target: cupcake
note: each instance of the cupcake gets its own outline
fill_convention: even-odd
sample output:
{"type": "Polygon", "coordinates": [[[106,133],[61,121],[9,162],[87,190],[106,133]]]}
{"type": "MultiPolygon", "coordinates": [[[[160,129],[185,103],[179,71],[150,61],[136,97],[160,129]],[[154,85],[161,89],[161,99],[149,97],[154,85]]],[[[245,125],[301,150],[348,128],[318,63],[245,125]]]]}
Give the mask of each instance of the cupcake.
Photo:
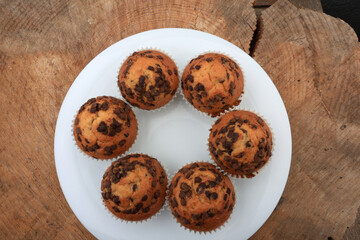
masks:
{"type": "Polygon", "coordinates": [[[224,55],[213,53],[210,53],[201,55],[191,61],[186,67],[182,76],[182,88],[185,98],[198,110],[212,116],[216,116],[228,109],[239,104],[240,102],[239,98],[243,91],[244,87],[244,81],[242,72],[238,65],[231,59],[224,55]]]}
{"type": "Polygon", "coordinates": [[[245,111],[231,111],[218,119],[212,127],[209,138],[209,149],[212,157],[219,166],[225,171],[233,175],[251,178],[257,173],[259,169],[265,165],[271,156],[272,144],[272,135],[269,128],[262,118],[251,112],[245,111]]]}
{"type": "Polygon", "coordinates": [[[101,187],[103,202],[112,214],[121,219],[129,221],[141,221],[149,218],[158,212],[162,207],[165,201],[167,185],[167,177],[163,168],[156,159],[144,154],[132,154],[121,158],[111,164],[103,176],[101,187]]]}
{"type": "Polygon", "coordinates": [[[92,157],[100,159],[108,159],[116,157],[127,151],[132,145],[136,139],[138,126],[136,118],[129,105],[122,101],[113,97],[103,96],[102,97],[92,98],[82,105],[78,112],[73,125],[73,132],[77,145],[83,152],[92,157]]]}
{"type": "Polygon", "coordinates": [[[129,57],[126,60],[120,69],[118,77],[118,86],[123,97],[133,106],[146,110],[151,110],[159,108],[165,105],[172,99],[176,92],[178,87],[179,81],[177,67],[170,57],[158,51],[150,50],[144,50],[146,51],[135,52],[129,57]]]}
{"type": "Polygon", "coordinates": [[[196,163],[188,164],[177,172],[172,180],[169,190],[169,194],[168,199],[171,211],[174,216],[181,225],[191,230],[203,232],[214,230],[224,224],[227,220],[232,212],[235,202],[235,195],[233,186],[229,178],[221,173],[214,165],[204,162],[198,162],[196,163]]]}

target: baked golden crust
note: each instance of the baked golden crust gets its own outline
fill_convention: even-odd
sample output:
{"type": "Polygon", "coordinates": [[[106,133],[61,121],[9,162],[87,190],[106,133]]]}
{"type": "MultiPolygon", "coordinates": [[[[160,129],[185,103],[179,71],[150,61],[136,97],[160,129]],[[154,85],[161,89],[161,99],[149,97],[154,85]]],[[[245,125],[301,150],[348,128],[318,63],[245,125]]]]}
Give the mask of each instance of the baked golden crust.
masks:
{"type": "Polygon", "coordinates": [[[121,158],[111,164],[104,174],[101,186],[103,201],[106,207],[116,216],[124,220],[131,221],[139,221],[149,218],[159,211],[165,202],[167,183],[167,177],[165,171],[161,165],[156,159],[144,154],[133,154],[121,158]]]}
{"type": "Polygon", "coordinates": [[[198,110],[213,116],[216,116],[228,109],[239,104],[240,103],[239,98],[244,90],[244,81],[242,72],[238,65],[232,60],[226,56],[214,53],[209,53],[207,54],[201,55],[191,61],[186,67],[182,76],[182,88],[185,98],[198,110]]]}
{"type": "Polygon", "coordinates": [[[213,164],[202,162],[197,162],[185,166],[176,173],[169,188],[169,195],[168,200],[172,213],[179,223],[185,227],[197,231],[211,231],[223,225],[229,217],[232,212],[235,202],[235,194],[233,186],[229,178],[221,173],[213,164]]]}
{"type": "Polygon", "coordinates": [[[251,112],[245,111],[231,111],[218,119],[212,127],[209,138],[209,149],[212,157],[219,166],[225,171],[231,174],[238,176],[252,178],[259,169],[265,165],[271,156],[272,144],[272,136],[269,128],[262,118],[251,112]]]}
{"type": "Polygon", "coordinates": [[[120,69],[118,77],[118,83],[122,96],[132,105],[141,109],[150,110],[162,107],[172,99],[177,90],[179,82],[178,71],[176,66],[172,59],[163,53],[152,50],[145,50],[138,52],[134,52],[124,63],[120,69]]]}
{"type": "Polygon", "coordinates": [[[78,112],[74,122],[73,131],[76,143],[83,152],[92,157],[100,159],[108,159],[116,157],[122,154],[129,149],[136,139],[138,126],[136,118],[129,105],[119,99],[113,97],[103,96],[102,97],[92,98],[82,105],[78,112]]]}

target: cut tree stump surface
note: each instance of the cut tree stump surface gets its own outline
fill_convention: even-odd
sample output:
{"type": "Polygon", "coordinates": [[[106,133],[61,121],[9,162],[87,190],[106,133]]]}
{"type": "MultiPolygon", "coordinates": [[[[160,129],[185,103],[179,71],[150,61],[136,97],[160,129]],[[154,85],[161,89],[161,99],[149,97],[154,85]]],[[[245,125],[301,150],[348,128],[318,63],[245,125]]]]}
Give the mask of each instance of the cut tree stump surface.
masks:
{"type": "Polygon", "coordinates": [[[290,119],[293,142],[293,154],[289,178],[283,195],[274,213],[251,239],[359,239],[360,232],[360,45],[355,33],[345,22],[322,13],[317,0],[308,5],[292,0],[293,4],[285,0],[269,1],[270,8],[262,9],[258,22],[252,0],[208,1],[153,0],[149,1],[82,1],[78,0],[44,1],[15,1],[0,2],[0,101],[2,109],[0,120],[0,239],[93,239],[92,235],[83,227],[72,212],[63,195],[56,174],[53,149],[56,119],[63,100],[71,84],[86,64],[107,47],[130,35],[152,29],[168,27],[189,28],[207,32],[228,40],[251,55],[266,71],[278,89],[285,103],[290,119]],[[298,7],[313,7],[316,11],[298,7]]]}

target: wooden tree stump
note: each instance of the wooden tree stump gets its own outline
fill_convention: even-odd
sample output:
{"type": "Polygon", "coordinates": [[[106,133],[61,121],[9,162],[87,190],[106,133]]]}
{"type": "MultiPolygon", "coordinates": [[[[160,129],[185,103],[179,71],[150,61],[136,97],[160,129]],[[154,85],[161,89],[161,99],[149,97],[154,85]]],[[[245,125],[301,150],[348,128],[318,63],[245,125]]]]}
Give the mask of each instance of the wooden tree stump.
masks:
{"type": "Polygon", "coordinates": [[[149,1],[85,1],[81,0],[39,1],[16,1],[0,2],[0,100],[3,111],[0,115],[0,208],[0,239],[91,239],[92,235],[82,226],[66,203],[57,179],[53,153],[53,143],[56,120],[63,99],[71,84],[86,64],[105,48],[127,36],[154,28],[175,27],[190,28],[212,33],[233,43],[248,53],[252,53],[255,58],[269,74],[282,95],[290,117],[293,139],[293,159],[288,183],[283,196],[277,208],[265,225],[254,235],[252,239],[307,238],[319,239],[331,236],[338,240],[345,232],[356,236],[357,230],[351,224],[360,222],[354,218],[360,205],[360,144],[359,99],[360,49],[356,36],[347,24],[324,14],[304,9],[298,9],[286,1],[280,0],[262,14],[260,25],[260,38],[253,41],[254,48],[249,48],[256,26],[256,17],[252,0],[208,1],[153,0],[149,1]]]}
{"type": "Polygon", "coordinates": [[[298,9],[285,0],[280,0],[262,13],[260,20],[260,35],[254,51],[254,58],[267,72],[277,87],[285,103],[290,118],[293,140],[293,152],[290,176],[284,193],[279,205],[262,229],[255,235],[254,239],[289,239],[324,239],[328,237],[340,239],[347,228],[353,224],[360,204],[360,110],[360,45],[354,31],[344,22],[321,13],[306,9],[298,9]]]}

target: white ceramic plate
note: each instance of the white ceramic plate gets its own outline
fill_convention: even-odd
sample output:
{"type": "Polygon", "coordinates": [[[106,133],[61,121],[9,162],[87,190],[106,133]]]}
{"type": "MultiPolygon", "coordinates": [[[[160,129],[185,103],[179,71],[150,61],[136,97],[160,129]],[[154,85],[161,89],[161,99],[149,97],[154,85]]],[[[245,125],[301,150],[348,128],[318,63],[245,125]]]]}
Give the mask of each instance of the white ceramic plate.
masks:
{"type": "MultiPolygon", "coordinates": [[[[284,104],[276,88],[264,70],[247,54],[231,43],[213,35],[199,31],[184,29],[158,29],[137,34],[119,41],[105,50],[96,57],[83,69],[70,88],[63,102],[57,121],[54,146],[56,168],[61,187],[66,199],[74,213],[86,228],[96,237],[100,239],[210,239],[247,239],[257,231],[271,214],[281,196],[287,180],[291,159],[291,135],[289,121],[284,104]],[[173,219],[168,207],[154,218],[142,223],[126,223],[112,217],[102,204],[100,185],[103,174],[111,161],[99,161],[86,157],[77,149],[71,132],[73,119],[80,106],[90,98],[102,95],[108,95],[122,98],[117,87],[117,73],[124,58],[134,51],[144,47],[157,47],[170,54],[178,65],[180,73],[191,59],[201,53],[208,51],[222,52],[234,58],[240,65],[244,73],[245,87],[241,103],[238,108],[254,110],[264,116],[273,130],[274,142],[273,155],[267,165],[252,179],[231,179],[236,188],[236,204],[230,219],[220,230],[207,235],[191,232],[184,229],[173,219]]],[[[174,100],[159,111],[149,112],[133,108],[139,123],[139,133],[136,141],[130,151],[148,154],[158,159],[169,172],[170,177],[181,167],[193,161],[211,161],[207,148],[207,140],[212,123],[216,120],[196,111],[182,99],[181,95],[177,94],[174,100]]]]}

